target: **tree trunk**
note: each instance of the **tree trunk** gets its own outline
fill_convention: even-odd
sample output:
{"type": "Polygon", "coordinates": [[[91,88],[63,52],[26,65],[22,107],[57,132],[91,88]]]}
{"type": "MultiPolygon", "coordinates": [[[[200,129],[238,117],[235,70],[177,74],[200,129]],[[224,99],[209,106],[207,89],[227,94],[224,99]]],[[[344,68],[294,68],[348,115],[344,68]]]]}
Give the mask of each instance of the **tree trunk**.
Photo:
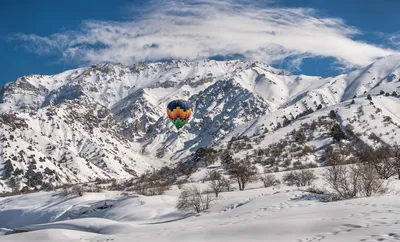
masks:
{"type": "Polygon", "coordinates": [[[244,189],[244,185],[243,181],[240,181],[240,183],[239,187],[240,191],[243,191],[244,189]]]}

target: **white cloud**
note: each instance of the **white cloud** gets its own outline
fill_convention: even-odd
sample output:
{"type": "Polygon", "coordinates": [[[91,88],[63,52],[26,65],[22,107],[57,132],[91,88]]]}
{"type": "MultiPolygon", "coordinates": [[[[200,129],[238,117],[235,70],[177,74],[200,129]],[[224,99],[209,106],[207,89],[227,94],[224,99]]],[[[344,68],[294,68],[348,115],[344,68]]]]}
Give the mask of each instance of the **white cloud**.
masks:
{"type": "Polygon", "coordinates": [[[400,31],[399,31],[395,33],[390,35],[388,39],[392,45],[398,48],[400,48],[400,31]]]}
{"type": "MultiPolygon", "coordinates": [[[[264,8],[246,3],[239,4],[233,1],[205,0],[187,3],[168,1],[158,1],[145,9],[141,9],[141,14],[133,20],[129,20],[121,22],[87,21],[83,23],[79,30],[60,33],[45,37],[34,35],[18,34],[11,38],[24,41],[29,50],[39,54],[45,54],[59,52],[64,59],[80,61],[85,63],[116,62],[130,64],[140,61],[167,59],[186,59],[191,60],[211,57],[217,55],[227,55],[242,54],[246,59],[257,60],[269,63],[294,55],[307,57],[314,56],[335,57],[341,64],[352,67],[369,64],[377,58],[388,55],[395,51],[351,39],[354,35],[359,34],[359,30],[347,25],[340,19],[317,17],[313,10],[301,8],[264,8]]],[[[301,58],[296,58],[293,62],[294,67],[298,67],[301,63],[301,58]]]]}

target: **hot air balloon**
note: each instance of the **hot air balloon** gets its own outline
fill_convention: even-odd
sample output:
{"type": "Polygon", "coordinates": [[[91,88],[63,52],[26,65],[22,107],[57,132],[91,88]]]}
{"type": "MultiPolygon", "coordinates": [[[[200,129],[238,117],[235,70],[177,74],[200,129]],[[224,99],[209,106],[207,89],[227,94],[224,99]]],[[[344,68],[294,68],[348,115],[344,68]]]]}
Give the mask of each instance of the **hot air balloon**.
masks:
{"type": "Polygon", "coordinates": [[[192,106],[190,102],[182,100],[173,100],[168,104],[167,109],[167,114],[169,118],[174,125],[178,130],[188,123],[190,117],[192,112],[192,106]]]}

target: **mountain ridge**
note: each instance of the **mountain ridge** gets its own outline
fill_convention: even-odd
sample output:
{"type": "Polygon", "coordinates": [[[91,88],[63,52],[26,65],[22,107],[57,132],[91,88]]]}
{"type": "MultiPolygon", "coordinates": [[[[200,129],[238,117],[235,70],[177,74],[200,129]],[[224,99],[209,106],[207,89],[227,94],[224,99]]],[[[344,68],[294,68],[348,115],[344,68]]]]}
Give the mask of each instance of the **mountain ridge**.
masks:
{"type": "MultiPolygon", "coordinates": [[[[375,96],[382,92],[391,94],[398,89],[397,85],[400,75],[400,55],[390,55],[354,72],[326,78],[292,74],[258,62],[242,61],[220,61],[206,60],[190,62],[181,60],[152,63],[139,63],[133,66],[107,63],[66,71],[56,75],[31,75],[22,77],[1,87],[0,98],[2,153],[0,164],[0,191],[9,190],[10,174],[18,173],[17,177],[22,187],[26,182],[28,169],[43,175],[46,182],[60,184],[68,182],[87,182],[95,179],[128,178],[152,168],[173,164],[192,155],[199,148],[226,145],[232,137],[265,135],[263,139],[278,141],[272,133],[280,131],[280,125],[298,127],[302,121],[318,119],[313,113],[328,113],[331,109],[341,113],[348,109],[350,100],[355,99],[356,104],[366,107],[366,112],[372,112],[369,101],[365,99],[368,94],[375,96]],[[193,103],[194,111],[191,121],[178,134],[165,115],[165,107],[169,101],[178,98],[188,99],[193,103]]],[[[376,104],[396,120],[397,101],[391,97],[379,96],[382,100],[376,104]],[[391,103],[394,107],[386,107],[384,102],[391,103]]],[[[289,131],[281,136],[285,138],[289,131]]],[[[266,145],[271,142],[259,142],[266,145]]]]}

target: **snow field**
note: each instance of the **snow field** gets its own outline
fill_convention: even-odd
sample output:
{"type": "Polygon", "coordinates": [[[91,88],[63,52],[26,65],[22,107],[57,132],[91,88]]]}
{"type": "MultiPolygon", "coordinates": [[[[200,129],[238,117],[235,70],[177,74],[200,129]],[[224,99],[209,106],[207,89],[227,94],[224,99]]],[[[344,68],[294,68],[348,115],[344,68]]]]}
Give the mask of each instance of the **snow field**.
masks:
{"type": "MultiPolygon", "coordinates": [[[[86,193],[81,197],[59,197],[53,192],[41,192],[19,196],[0,198],[0,227],[4,234],[11,229],[29,230],[31,232],[0,236],[0,241],[129,241],[133,239],[139,241],[289,241],[398,241],[400,234],[400,196],[400,182],[394,179],[391,183],[391,193],[380,197],[361,198],[334,202],[324,202],[319,196],[300,191],[296,188],[283,185],[269,188],[262,188],[259,182],[252,183],[243,191],[224,192],[212,205],[208,212],[199,214],[176,211],[175,204],[180,192],[175,186],[164,195],[149,197],[132,195],[124,196],[119,192],[86,193]],[[101,209],[105,203],[109,208],[101,209]]],[[[197,185],[204,189],[208,184],[198,183],[183,186],[197,185]]],[[[319,187],[325,186],[321,179],[314,184],[319,187]]],[[[316,174],[320,175],[324,168],[316,168],[316,174]]],[[[285,172],[275,174],[279,179],[285,172]]]]}

